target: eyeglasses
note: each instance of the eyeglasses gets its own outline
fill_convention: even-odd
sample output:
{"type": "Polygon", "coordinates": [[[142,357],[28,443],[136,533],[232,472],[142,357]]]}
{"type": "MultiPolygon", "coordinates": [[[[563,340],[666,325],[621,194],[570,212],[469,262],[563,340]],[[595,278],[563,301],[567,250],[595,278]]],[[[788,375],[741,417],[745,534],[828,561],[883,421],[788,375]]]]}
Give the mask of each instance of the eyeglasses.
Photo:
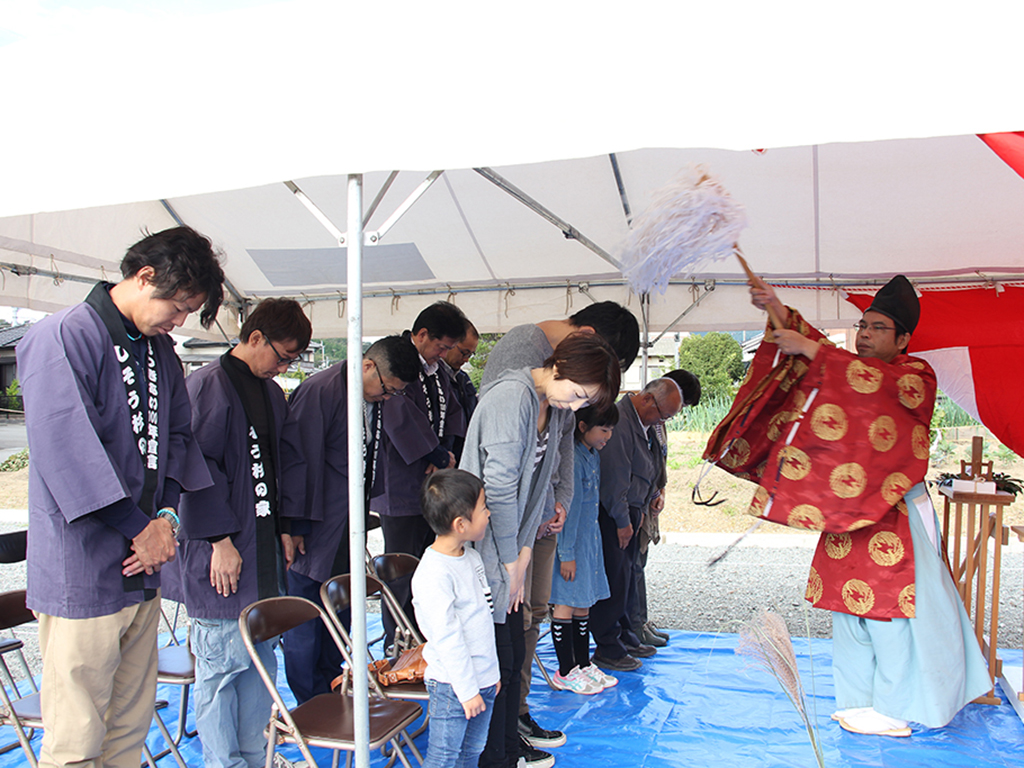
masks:
{"type": "Polygon", "coordinates": [[[278,365],[287,365],[289,368],[300,360],[301,353],[291,357],[286,356],[281,353],[270,339],[265,332],[261,331],[265,340],[277,356],[277,361],[278,365]]]}
{"type": "Polygon", "coordinates": [[[666,416],[661,410],[660,405],[655,396],[651,395],[652,400],[654,403],[657,411],[659,415],[659,421],[664,422],[668,421],[672,416],[666,416]]]}
{"type": "Polygon", "coordinates": [[[856,330],[861,332],[867,330],[868,330],[872,333],[880,333],[887,330],[896,330],[895,326],[888,326],[881,323],[876,323],[868,324],[862,321],[861,321],[851,326],[856,330]]]}
{"type": "Polygon", "coordinates": [[[458,351],[464,361],[470,360],[476,352],[462,347],[458,345],[454,348],[458,351]]]}
{"type": "Polygon", "coordinates": [[[406,393],[404,389],[392,389],[387,386],[384,381],[381,374],[380,369],[375,362],[374,367],[381,385],[384,395],[389,396],[405,396],[406,393]]]}

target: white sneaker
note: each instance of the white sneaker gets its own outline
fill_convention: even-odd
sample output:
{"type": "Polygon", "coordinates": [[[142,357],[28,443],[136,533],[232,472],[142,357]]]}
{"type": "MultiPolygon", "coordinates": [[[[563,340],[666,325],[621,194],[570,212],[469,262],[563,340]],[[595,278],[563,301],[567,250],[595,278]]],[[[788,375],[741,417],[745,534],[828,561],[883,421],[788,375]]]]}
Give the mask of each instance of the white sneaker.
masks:
{"type": "Polygon", "coordinates": [[[606,673],[594,664],[592,663],[581,669],[582,673],[595,683],[600,686],[602,690],[613,687],[618,684],[618,679],[606,673]]]}
{"type": "Polygon", "coordinates": [[[592,695],[600,692],[603,688],[588,676],[578,667],[574,667],[572,671],[567,675],[563,676],[557,671],[552,678],[556,685],[563,690],[568,690],[578,694],[587,695],[592,695]]]}

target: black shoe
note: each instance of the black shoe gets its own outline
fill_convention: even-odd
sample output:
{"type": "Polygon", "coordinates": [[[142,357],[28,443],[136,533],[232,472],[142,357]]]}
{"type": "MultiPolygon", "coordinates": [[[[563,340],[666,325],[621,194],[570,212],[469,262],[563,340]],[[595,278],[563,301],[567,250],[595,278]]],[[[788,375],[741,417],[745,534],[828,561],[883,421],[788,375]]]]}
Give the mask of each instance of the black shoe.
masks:
{"type": "Polygon", "coordinates": [[[638,646],[625,646],[628,654],[638,658],[648,658],[654,656],[656,653],[656,649],[651,645],[642,644],[638,646]]]}
{"type": "Polygon", "coordinates": [[[592,658],[592,662],[600,668],[605,670],[625,672],[626,671],[634,671],[638,669],[642,666],[642,662],[638,659],[631,655],[627,655],[617,658],[607,658],[596,653],[592,658]]]}
{"type": "Polygon", "coordinates": [[[658,648],[663,647],[667,645],[667,640],[663,637],[655,633],[645,624],[641,629],[639,636],[642,643],[658,648]]]}
{"type": "Polygon", "coordinates": [[[563,746],[566,742],[565,734],[556,730],[548,730],[540,727],[528,713],[519,716],[518,725],[519,734],[524,742],[533,747],[542,747],[549,748],[563,746]]]}
{"type": "Polygon", "coordinates": [[[670,640],[670,634],[662,630],[652,621],[647,621],[644,626],[649,630],[649,632],[665,640],[666,642],[670,640]]]}
{"type": "Polygon", "coordinates": [[[517,768],[550,768],[555,764],[555,759],[550,753],[537,749],[530,744],[521,735],[520,755],[517,762],[517,768]]]}

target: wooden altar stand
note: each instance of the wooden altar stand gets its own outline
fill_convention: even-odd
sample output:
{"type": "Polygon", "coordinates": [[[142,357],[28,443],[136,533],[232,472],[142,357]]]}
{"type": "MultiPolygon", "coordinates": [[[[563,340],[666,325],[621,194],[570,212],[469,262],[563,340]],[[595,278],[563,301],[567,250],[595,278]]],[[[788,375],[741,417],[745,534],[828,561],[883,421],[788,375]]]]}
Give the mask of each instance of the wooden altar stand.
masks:
{"type": "MultiPolygon", "coordinates": [[[[1004,507],[1013,502],[1015,495],[1006,492],[982,493],[954,490],[946,485],[938,488],[944,497],[942,532],[951,573],[967,612],[974,625],[976,639],[987,661],[992,687],[988,693],[975,699],[976,703],[999,705],[1002,701],[996,694],[995,680],[1002,677],[1002,660],[997,656],[1000,580],[1002,547],[1009,543],[1009,529],[1002,523],[1004,507]],[[988,583],[988,540],[994,539],[991,586],[988,583]]],[[[961,480],[992,480],[992,462],[982,462],[983,438],[975,437],[972,443],[972,462],[961,461],[961,480]]]]}
{"type": "MultiPolygon", "coordinates": [[[[1002,665],[1002,673],[999,677],[1000,684],[1010,703],[1020,719],[1024,722],[1024,663],[1012,665],[1008,664],[1002,665]]],[[[1024,526],[1011,526],[1011,531],[1024,543],[1024,526]]]]}

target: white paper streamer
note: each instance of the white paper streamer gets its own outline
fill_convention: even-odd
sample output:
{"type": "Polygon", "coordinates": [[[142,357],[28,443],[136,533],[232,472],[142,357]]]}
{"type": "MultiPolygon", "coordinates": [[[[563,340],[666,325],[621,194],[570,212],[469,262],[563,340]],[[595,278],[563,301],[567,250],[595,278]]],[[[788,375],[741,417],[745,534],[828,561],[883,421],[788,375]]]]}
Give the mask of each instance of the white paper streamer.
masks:
{"type": "Polygon", "coordinates": [[[622,271],[636,293],[664,293],[670,278],[679,274],[690,275],[707,262],[723,259],[732,254],[740,233],[747,224],[744,208],[732,198],[722,185],[711,177],[703,166],[698,166],[683,173],[670,184],[656,191],[649,207],[634,220],[631,231],[620,252],[622,271]]]}

